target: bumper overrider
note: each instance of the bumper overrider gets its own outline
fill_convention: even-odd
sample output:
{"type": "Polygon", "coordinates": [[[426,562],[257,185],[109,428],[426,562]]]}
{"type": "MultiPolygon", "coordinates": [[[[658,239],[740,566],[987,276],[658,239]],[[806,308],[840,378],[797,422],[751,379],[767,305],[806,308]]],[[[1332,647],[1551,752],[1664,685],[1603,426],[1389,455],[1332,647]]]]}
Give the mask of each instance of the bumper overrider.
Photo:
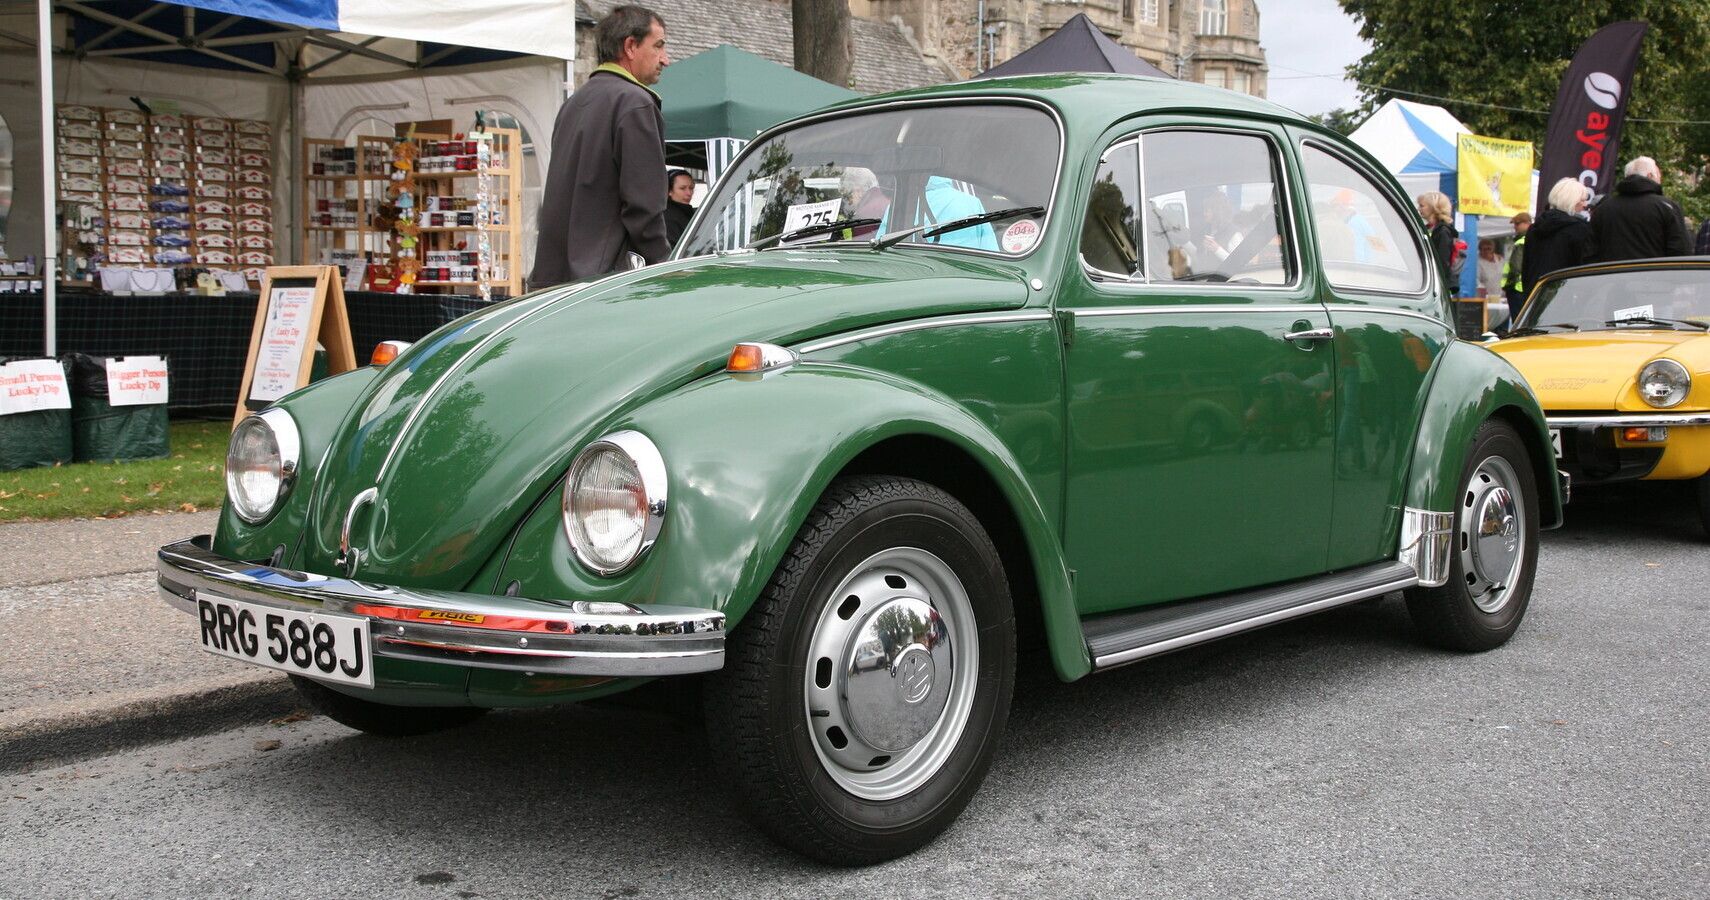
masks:
{"type": "Polygon", "coordinates": [[[615,602],[561,601],[394,587],[227,559],[212,552],[210,538],[206,534],[160,548],[157,562],[160,597],[175,608],[197,615],[197,592],[302,613],[326,612],[368,619],[374,657],[531,673],[621,677],[647,677],[697,673],[721,669],[724,657],[725,617],[718,611],[691,607],[643,606],[615,602]]]}

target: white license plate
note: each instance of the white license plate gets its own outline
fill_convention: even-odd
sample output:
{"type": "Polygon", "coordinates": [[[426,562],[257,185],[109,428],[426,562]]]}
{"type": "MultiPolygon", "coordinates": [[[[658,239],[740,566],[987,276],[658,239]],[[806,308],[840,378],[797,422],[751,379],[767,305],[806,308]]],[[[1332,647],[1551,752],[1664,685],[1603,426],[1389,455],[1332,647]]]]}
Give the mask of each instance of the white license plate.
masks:
{"type": "Polygon", "coordinates": [[[200,646],[212,653],[279,670],[323,680],[369,687],[374,687],[368,619],[332,614],[298,612],[259,605],[197,591],[200,646]]]}
{"type": "Polygon", "coordinates": [[[1558,459],[1562,457],[1563,453],[1562,436],[1560,429],[1550,429],[1550,436],[1553,449],[1555,455],[1558,459]]]}

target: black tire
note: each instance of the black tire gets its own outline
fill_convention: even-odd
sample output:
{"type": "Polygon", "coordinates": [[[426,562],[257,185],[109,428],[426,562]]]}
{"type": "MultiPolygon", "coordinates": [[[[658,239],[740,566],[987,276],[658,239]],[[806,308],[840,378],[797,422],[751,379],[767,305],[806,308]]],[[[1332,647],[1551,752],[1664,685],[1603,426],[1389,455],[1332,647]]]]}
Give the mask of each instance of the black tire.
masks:
{"type": "Polygon", "coordinates": [[[1518,628],[1528,605],[1536,569],[1539,529],[1537,484],[1529,455],[1521,438],[1508,423],[1494,419],[1486,421],[1475,435],[1460,477],[1448,581],[1440,587],[1417,587],[1406,591],[1407,608],[1417,629],[1428,642],[1446,649],[1470,652],[1488,651],[1504,644],[1518,628]],[[1503,481],[1517,513],[1512,542],[1506,539],[1501,515],[1490,518],[1491,528],[1481,529],[1481,511],[1500,509],[1500,499],[1492,494],[1492,484],[1503,481]],[[1483,533],[1483,545],[1519,551],[1518,565],[1497,565],[1508,573],[1499,579],[1483,571],[1476,550],[1483,533]]]}
{"type": "Polygon", "coordinates": [[[1696,501],[1696,507],[1707,538],[1710,538],[1710,472],[1694,480],[1694,494],[1696,501]]]}
{"type": "Polygon", "coordinates": [[[487,712],[483,707],[423,707],[381,704],[340,693],[308,678],[293,675],[289,676],[300,695],[316,712],[352,729],[382,737],[401,737],[421,735],[454,728],[469,723],[487,712]]]}
{"type": "Polygon", "coordinates": [[[729,638],[725,666],[706,683],[706,728],[715,754],[755,825],[780,843],[819,861],[839,865],[869,865],[904,855],[930,842],[956,818],[982,782],[1006,723],[1014,680],[1014,617],[1004,569],[990,538],[965,506],[939,488],[907,478],[867,476],[837,480],[809,514],[766,589],[729,638]],[[893,590],[906,583],[883,574],[892,555],[926,553],[950,576],[934,583],[930,569],[906,588],[931,602],[932,636],[897,653],[902,640],[886,641],[884,653],[893,663],[874,662],[856,648],[876,646],[860,640],[899,599],[864,601],[863,580],[881,576],[893,590]],[[872,773],[841,768],[826,745],[845,715],[860,748],[861,712],[848,696],[879,685],[885,710],[868,721],[889,724],[892,709],[932,720],[931,731],[892,756],[874,756],[872,773]],[[939,707],[911,697],[908,655],[947,647],[964,662],[969,654],[962,646],[974,646],[977,663],[961,670],[930,668],[922,695],[935,698],[941,683],[948,699],[939,707]],[[811,646],[836,646],[838,628],[851,630],[843,672],[811,646]],[[892,777],[897,796],[861,797],[868,787],[851,779],[892,777]],[[834,695],[833,711],[808,709],[834,695]],[[917,752],[937,763],[907,762],[917,752]],[[814,682],[808,681],[810,657],[814,657],[814,682]],[[924,714],[902,704],[923,705],[924,714]]]}

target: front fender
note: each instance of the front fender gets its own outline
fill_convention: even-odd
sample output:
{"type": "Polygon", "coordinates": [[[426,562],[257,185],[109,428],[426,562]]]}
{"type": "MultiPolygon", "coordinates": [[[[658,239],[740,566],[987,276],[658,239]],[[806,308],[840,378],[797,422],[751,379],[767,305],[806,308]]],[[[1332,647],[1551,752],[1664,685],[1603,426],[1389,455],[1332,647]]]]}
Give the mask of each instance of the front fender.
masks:
{"type": "Polygon", "coordinates": [[[1022,531],[1033,565],[1049,644],[1059,675],[1069,680],[1091,670],[1056,532],[1008,448],[966,409],[930,389],[891,374],[847,365],[802,363],[760,378],[713,375],[641,407],[604,430],[635,429],[652,439],[664,457],[668,474],[668,513],[656,546],[635,570],[617,579],[598,579],[572,562],[555,501],[542,503],[522,530],[501,578],[518,581],[522,595],[598,599],[622,597],[636,603],[669,603],[720,609],[735,628],[757,598],[822,492],[861,452],[890,438],[916,435],[938,439],[965,451],[999,488],[1022,531]]]}
{"type": "Polygon", "coordinates": [[[1455,340],[1439,355],[1418,430],[1405,495],[1408,508],[1445,513],[1455,509],[1460,476],[1475,433],[1487,419],[1500,415],[1516,429],[1527,447],[1536,478],[1542,527],[1549,530],[1562,524],[1562,508],[1556,464],[1545,419],[1532,388],[1511,364],[1482,346],[1455,340]]]}

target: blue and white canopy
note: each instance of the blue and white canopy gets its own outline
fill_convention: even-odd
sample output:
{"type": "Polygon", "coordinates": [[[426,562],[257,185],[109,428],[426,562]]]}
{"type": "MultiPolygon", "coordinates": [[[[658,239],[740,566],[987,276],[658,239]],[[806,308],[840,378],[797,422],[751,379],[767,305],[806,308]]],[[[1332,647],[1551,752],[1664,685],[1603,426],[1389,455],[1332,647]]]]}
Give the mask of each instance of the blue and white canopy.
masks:
{"type": "Polygon", "coordinates": [[[282,51],[303,42],[325,59],[327,50],[344,58],[355,56],[408,69],[483,62],[514,55],[534,55],[574,59],[576,4],[567,0],[102,0],[56,0],[54,9],[67,15],[71,24],[62,50],[208,68],[243,69],[281,75],[292,65],[282,51]]]}
{"type": "Polygon", "coordinates": [[[1353,132],[1349,137],[1369,152],[1392,173],[1400,175],[1455,173],[1457,169],[1456,136],[1471,131],[1444,108],[1393,98],[1383,105],[1353,132]]]}

